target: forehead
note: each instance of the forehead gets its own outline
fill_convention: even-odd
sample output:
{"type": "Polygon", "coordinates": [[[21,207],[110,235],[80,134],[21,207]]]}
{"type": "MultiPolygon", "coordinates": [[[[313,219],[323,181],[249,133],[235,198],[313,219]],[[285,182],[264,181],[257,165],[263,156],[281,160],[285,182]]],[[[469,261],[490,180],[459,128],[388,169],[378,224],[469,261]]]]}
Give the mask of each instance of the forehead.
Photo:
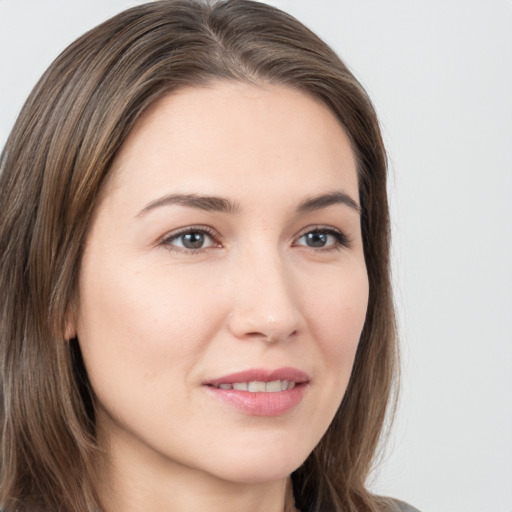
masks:
{"type": "Polygon", "coordinates": [[[357,178],[355,157],[348,138],[339,121],[325,105],[302,92],[283,86],[257,86],[233,82],[219,82],[206,87],[185,88],[160,99],[145,112],[127,138],[113,165],[111,186],[132,185],[141,193],[146,189],[177,187],[184,192],[217,193],[216,188],[229,185],[235,190],[243,190],[253,180],[269,186],[303,189],[309,187],[312,195],[316,186],[322,188],[340,186],[357,197],[357,178]]]}

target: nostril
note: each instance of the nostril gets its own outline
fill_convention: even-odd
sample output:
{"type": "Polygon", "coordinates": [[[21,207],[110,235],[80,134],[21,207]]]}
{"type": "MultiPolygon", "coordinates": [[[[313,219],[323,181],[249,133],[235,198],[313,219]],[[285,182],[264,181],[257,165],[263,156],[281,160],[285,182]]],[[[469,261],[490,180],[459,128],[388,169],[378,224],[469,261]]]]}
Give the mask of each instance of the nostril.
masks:
{"type": "Polygon", "coordinates": [[[263,333],[265,332],[250,332],[245,335],[247,338],[256,339],[260,339],[265,341],[270,344],[271,344],[296,336],[298,330],[294,330],[288,334],[285,332],[263,333]]]}

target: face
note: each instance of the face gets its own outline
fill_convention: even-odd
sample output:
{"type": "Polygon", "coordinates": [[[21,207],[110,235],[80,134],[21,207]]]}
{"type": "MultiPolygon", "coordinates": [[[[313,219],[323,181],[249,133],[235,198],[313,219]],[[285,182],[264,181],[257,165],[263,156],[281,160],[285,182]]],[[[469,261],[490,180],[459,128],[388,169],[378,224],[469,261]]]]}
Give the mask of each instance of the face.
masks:
{"type": "Polygon", "coordinates": [[[97,425],[100,440],[108,444],[116,462],[136,461],[139,466],[189,470],[235,482],[262,482],[283,478],[302,463],[326,431],[344,395],[366,313],[368,285],[361,238],[356,163],[346,134],[329,109],[302,93],[283,87],[260,87],[231,83],[218,83],[206,88],[188,88],[162,99],[142,117],[123,146],[112,170],[113,174],[98,205],[87,240],[79,281],[79,303],[72,329],[76,332],[98,407],[97,425]]]}

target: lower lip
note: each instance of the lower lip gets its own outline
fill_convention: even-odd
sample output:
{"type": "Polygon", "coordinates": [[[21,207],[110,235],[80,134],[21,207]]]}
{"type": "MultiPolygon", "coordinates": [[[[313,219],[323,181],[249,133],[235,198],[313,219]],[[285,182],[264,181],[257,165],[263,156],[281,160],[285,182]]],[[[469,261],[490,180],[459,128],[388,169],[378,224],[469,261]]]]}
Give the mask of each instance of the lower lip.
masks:
{"type": "Polygon", "coordinates": [[[304,395],[307,384],[303,383],[295,386],[293,389],[279,392],[253,392],[233,390],[234,389],[226,390],[209,386],[205,386],[207,390],[219,399],[244,413],[249,415],[270,417],[282,415],[289,411],[299,404],[304,395]]]}

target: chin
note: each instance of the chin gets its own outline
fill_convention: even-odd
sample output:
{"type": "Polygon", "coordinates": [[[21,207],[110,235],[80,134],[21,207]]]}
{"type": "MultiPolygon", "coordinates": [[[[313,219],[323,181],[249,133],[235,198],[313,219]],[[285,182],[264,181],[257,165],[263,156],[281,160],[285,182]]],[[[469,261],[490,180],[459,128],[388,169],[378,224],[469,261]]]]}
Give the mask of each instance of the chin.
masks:
{"type": "Polygon", "coordinates": [[[256,453],[245,453],[239,457],[233,451],[230,457],[226,458],[221,462],[217,459],[211,459],[215,464],[215,468],[212,468],[212,472],[222,479],[233,482],[251,484],[266,483],[281,480],[286,478],[304,462],[310,453],[290,453],[292,450],[283,451],[282,449],[263,449],[256,453]]]}

